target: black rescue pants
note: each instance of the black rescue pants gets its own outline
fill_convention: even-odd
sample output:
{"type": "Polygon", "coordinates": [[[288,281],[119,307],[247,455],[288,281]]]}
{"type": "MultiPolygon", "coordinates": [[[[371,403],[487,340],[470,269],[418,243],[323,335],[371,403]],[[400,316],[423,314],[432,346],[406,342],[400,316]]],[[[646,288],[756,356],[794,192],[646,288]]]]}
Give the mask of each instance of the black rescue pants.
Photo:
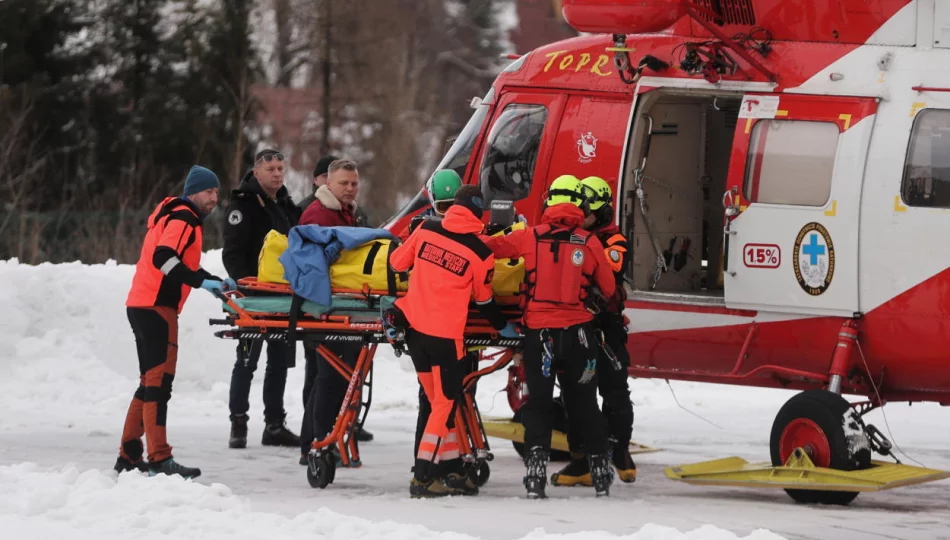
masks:
{"type": "MultiPolygon", "coordinates": [[[[609,436],[615,441],[618,447],[628,447],[631,438],[634,415],[628,382],[629,376],[627,369],[630,364],[629,355],[626,346],[628,336],[621,314],[609,313],[598,317],[595,322],[604,334],[605,341],[620,363],[621,369],[617,370],[604,351],[599,349],[597,360],[598,389],[603,401],[603,414],[607,423],[609,436]]],[[[581,429],[585,419],[581,418],[576,420],[569,417],[569,424],[568,440],[571,453],[583,452],[582,444],[583,436],[581,429]]]]}
{"type": "MultiPolygon", "coordinates": [[[[264,376],[263,395],[265,424],[282,423],[286,416],[283,401],[286,384],[290,349],[287,343],[276,341],[267,341],[267,363],[264,376]]],[[[232,371],[229,406],[232,418],[239,415],[246,415],[250,407],[249,398],[252,382],[265,342],[264,340],[239,339],[237,347],[237,358],[232,371]]]]}
{"type": "Polygon", "coordinates": [[[580,382],[585,370],[596,367],[597,345],[588,323],[561,329],[550,329],[544,330],[528,329],[525,335],[523,360],[526,381],[528,388],[528,399],[522,409],[522,420],[525,430],[525,445],[528,450],[537,446],[549,452],[551,443],[553,395],[556,375],[560,384],[562,395],[569,419],[578,419],[582,442],[585,449],[593,454],[605,453],[607,449],[607,431],[606,422],[598,407],[596,398],[597,375],[584,382],[580,382]],[[542,333],[549,335],[552,341],[552,363],[549,376],[544,375],[542,365],[545,347],[542,343],[542,333]]]}
{"type": "Polygon", "coordinates": [[[302,394],[302,398],[304,409],[304,413],[300,432],[301,448],[302,455],[308,453],[312,446],[313,425],[312,421],[311,398],[315,384],[317,371],[318,355],[316,348],[306,344],[304,345],[305,363],[305,377],[302,394]]]}

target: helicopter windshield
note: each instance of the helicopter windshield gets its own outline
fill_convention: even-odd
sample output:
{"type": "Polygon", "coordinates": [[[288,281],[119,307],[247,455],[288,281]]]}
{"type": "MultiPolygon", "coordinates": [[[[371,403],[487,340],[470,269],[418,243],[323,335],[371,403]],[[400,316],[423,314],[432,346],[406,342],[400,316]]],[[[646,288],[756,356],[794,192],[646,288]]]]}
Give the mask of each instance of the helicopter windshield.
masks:
{"type": "MultiPolygon", "coordinates": [[[[464,180],[467,166],[471,158],[478,135],[489,113],[490,105],[494,95],[494,88],[488,92],[467,123],[438,165],[435,170],[452,169],[464,180]]],[[[388,222],[391,224],[396,222],[405,216],[416,212],[429,204],[426,194],[421,190],[388,222]]],[[[428,176],[424,181],[428,180],[428,176]]]]}

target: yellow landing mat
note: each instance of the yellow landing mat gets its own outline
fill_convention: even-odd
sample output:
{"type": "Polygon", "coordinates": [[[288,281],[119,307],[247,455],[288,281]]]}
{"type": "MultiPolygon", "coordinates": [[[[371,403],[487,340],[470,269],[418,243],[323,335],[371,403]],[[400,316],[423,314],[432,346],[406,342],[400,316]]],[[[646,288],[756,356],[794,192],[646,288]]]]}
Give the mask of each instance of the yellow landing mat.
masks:
{"type": "MultiPolygon", "coordinates": [[[[517,442],[524,442],[524,429],[522,425],[509,419],[485,419],[483,422],[485,432],[489,436],[517,442]]],[[[555,429],[552,434],[551,450],[569,451],[568,443],[566,434],[555,429]]],[[[631,441],[630,446],[630,454],[638,454],[656,452],[661,451],[661,449],[648,446],[631,441]]]]}
{"type": "Polygon", "coordinates": [[[785,466],[772,466],[769,462],[751,463],[739,457],[733,457],[668,468],[664,471],[668,478],[698,485],[713,485],[743,487],[758,487],[828,491],[869,492],[878,491],[950,478],[950,472],[874,460],[870,468],[857,471],[845,471],[816,467],[803,451],[799,456],[792,455],[785,466]]]}

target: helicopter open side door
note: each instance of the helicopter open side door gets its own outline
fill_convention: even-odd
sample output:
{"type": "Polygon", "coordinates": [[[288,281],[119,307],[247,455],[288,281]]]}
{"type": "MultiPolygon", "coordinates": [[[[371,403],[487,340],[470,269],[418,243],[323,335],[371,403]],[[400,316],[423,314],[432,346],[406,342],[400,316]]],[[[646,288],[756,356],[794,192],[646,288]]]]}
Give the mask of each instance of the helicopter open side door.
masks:
{"type": "Polygon", "coordinates": [[[814,315],[850,316],[859,311],[858,278],[858,251],[860,199],[866,159],[878,100],[869,98],[776,94],[746,94],[743,98],[731,154],[726,193],[722,196],[726,211],[723,271],[726,307],[814,315]]]}

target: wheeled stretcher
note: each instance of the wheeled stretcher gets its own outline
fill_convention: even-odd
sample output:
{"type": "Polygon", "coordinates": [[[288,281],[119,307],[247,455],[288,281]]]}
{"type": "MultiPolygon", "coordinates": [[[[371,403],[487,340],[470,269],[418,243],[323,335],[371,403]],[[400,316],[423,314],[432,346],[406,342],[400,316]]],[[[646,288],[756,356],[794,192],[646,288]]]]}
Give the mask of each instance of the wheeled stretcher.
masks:
{"type": "MultiPolygon", "coordinates": [[[[258,282],[254,277],[238,280],[238,290],[218,295],[225,312],[224,318],[210,320],[211,325],[222,325],[231,327],[214,333],[217,337],[231,339],[259,339],[294,343],[298,341],[315,348],[339,374],[350,381],[332,431],[324,439],[313,442],[308,458],[307,479],[312,487],[324,488],[334,481],[336,467],[354,468],[362,466],[354,431],[362,425],[371,404],[373,363],[378,343],[391,343],[398,357],[405,351],[403,342],[389,323],[394,300],[403,294],[390,295],[389,291],[334,289],[330,306],[319,305],[296,296],[287,284],[258,282]],[[325,342],[359,342],[361,347],[356,363],[352,368],[326,347],[325,342]]],[[[455,427],[463,462],[478,485],[484,485],[490,474],[488,462],[493,459],[484,426],[474,398],[474,388],[479,378],[499,370],[520,357],[521,338],[502,338],[476,310],[471,309],[463,341],[470,350],[479,350],[480,363],[490,364],[467,375],[463,382],[463,394],[454,413],[455,427]],[[489,354],[484,351],[489,347],[502,350],[489,354]]],[[[512,321],[522,315],[516,298],[495,298],[503,313],[512,321]]]]}

